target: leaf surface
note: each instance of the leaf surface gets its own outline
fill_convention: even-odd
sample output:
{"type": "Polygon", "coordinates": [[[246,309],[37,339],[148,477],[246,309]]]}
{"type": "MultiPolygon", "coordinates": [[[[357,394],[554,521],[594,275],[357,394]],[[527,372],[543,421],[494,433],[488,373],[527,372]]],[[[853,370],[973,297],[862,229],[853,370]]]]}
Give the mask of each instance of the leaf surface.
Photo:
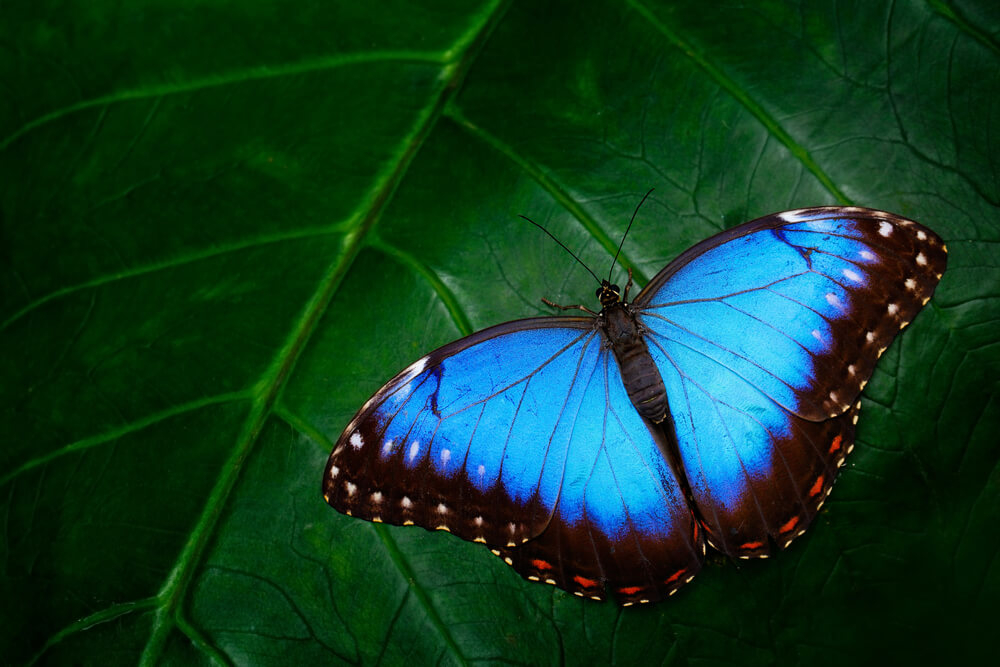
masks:
{"type": "Polygon", "coordinates": [[[835,664],[981,656],[993,647],[987,627],[998,594],[1000,305],[1000,16],[994,4],[967,0],[845,3],[549,2],[333,2],[302,6],[273,2],[54,3],[19,0],[0,8],[0,337],[6,353],[0,365],[0,498],[2,502],[0,654],[8,661],[54,664],[559,663],[835,664]],[[863,399],[857,446],[818,521],[790,550],[762,563],[711,559],[697,580],[665,604],[624,610],[524,581],[484,548],[443,534],[360,522],[330,510],[318,491],[329,447],[358,407],[395,372],[431,349],[484,326],[547,312],[539,299],[589,304],[594,285],[573,259],[518,218],[522,212],[547,227],[599,273],[607,267],[637,201],[656,187],[624,245],[622,261],[642,283],[688,246],[724,228],[777,210],[836,203],[887,209],[927,224],[949,242],[949,268],[933,300],[882,359],[863,399]]]}

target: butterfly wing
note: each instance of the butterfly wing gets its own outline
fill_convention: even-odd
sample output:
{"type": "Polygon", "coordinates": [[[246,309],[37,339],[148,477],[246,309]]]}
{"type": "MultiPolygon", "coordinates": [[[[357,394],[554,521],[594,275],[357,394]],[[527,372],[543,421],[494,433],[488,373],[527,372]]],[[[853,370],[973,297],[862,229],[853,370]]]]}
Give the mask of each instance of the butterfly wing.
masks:
{"type": "Polygon", "coordinates": [[[580,595],[603,599],[606,584],[621,602],[658,599],[684,584],[699,569],[704,547],[676,476],[664,460],[654,435],[628,402],[617,365],[591,318],[538,318],[493,327],[436,350],[397,375],[367,402],[341,435],[329,459],[323,481],[324,497],[339,511],[368,520],[446,530],[468,540],[484,543],[529,579],[546,581],[580,595]]]}
{"type": "Polygon", "coordinates": [[[781,549],[804,530],[828,494],[837,468],[852,447],[859,395],[883,350],[929,299],[946,266],[946,250],[940,238],[924,226],[892,214],[860,208],[824,207],[775,214],[735,228],[692,247],[655,277],[634,302],[667,391],[676,449],[711,545],[734,557],[767,556],[775,543],[781,549]]]}

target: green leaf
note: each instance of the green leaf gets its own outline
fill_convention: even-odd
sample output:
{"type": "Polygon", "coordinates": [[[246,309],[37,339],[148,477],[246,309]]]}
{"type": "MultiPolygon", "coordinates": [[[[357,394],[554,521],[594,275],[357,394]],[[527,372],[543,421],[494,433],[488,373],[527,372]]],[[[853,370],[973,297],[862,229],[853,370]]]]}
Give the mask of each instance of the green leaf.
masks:
{"type": "Polygon", "coordinates": [[[991,622],[1000,590],[1000,443],[1000,252],[1000,16],[995,3],[967,0],[713,4],[698,2],[380,2],[52,2],[17,0],[0,6],[0,429],[0,521],[0,653],[5,661],[54,664],[557,663],[833,664],[977,657],[993,650],[991,622]],[[950,266],[932,302],[885,355],[863,398],[858,444],[822,514],[804,537],[772,560],[748,563],[711,559],[696,581],[666,603],[623,610],[525,581],[482,547],[439,533],[365,523],[331,511],[319,493],[329,447],[357,408],[392,374],[433,347],[488,325],[546,312],[539,299],[588,303],[594,286],[573,259],[516,216],[523,213],[544,224],[593,267],[607,267],[636,202],[655,187],[623,249],[623,262],[644,282],[686,247],[724,228],[773,211],[832,202],[891,210],[929,225],[948,241],[950,266]]]}

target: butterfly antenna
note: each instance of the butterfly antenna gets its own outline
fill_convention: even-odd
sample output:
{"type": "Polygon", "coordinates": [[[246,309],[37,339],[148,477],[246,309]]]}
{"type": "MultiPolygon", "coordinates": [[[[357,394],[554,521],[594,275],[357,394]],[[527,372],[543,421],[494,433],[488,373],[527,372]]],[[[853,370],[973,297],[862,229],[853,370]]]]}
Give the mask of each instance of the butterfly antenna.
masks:
{"type": "Polygon", "coordinates": [[[547,234],[551,238],[587,270],[594,278],[597,283],[601,285],[601,280],[596,275],[586,264],[556,237],[544,227],[524,215],[518,215],[523,219],[529,222],[537,227],[547,234]]]}
{"type": "Polygon", "coordinates": [[[632,216],[629,224],[619,246],[610,269],[608,281],[610,283],[613,270],[625,240],[640,208],[645,201],[654,190],[656,188],[651,188],[644,196],[637,206],[632,216]]]}

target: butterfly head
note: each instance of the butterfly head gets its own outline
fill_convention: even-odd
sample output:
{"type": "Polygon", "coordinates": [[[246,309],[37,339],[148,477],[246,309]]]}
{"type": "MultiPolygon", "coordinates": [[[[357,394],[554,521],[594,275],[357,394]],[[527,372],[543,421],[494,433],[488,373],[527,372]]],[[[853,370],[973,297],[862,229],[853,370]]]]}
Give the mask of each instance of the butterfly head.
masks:
{"type": "Polygon", "coordinates": [[[620,289],[618,285],[612,284],[607,280],[603,280],[600,287],[596,290],[596,295],[600,301],[602,307],[607,307],[620,301],[620,289]]]}

